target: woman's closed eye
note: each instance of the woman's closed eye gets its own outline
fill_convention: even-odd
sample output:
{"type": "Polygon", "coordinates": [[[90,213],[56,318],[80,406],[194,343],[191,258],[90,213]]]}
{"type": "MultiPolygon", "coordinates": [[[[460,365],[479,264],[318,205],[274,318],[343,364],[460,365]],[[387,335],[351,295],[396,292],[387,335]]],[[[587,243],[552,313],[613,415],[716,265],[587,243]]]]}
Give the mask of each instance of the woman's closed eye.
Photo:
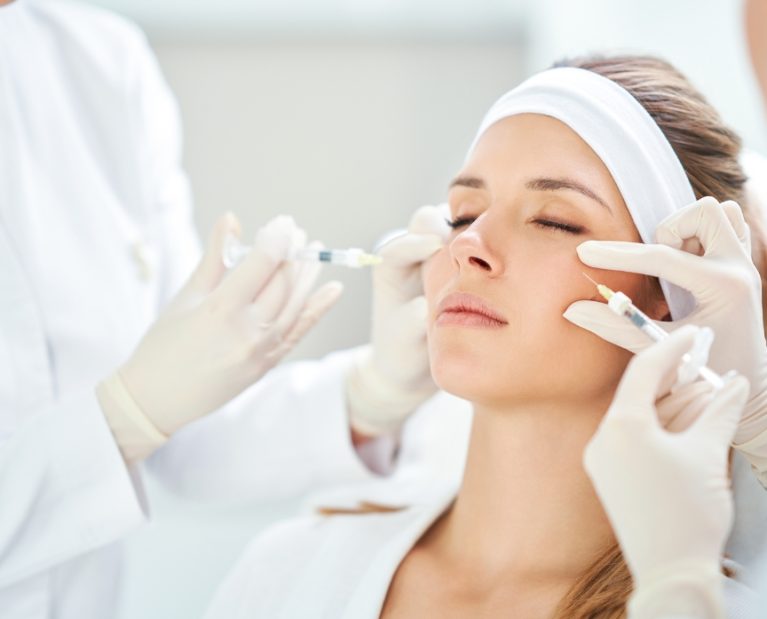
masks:
{"type": "Polygon", "coordinates": [[[471,225],[476,219],[476,217],[458,217],[454,219],[446,219],[446,222],[450,228],[454,230],[462,228],[471,225]]]}
{"type": "Polygon", "coordinates": [[[558,230],[567,233],[577,235],[585,232],[585,227],[561,221],[543,218],[535,218],[530,222],[540,227],[554,230],[558,230]]]}
{"type": "MultiPolygon", "coordinates": [[[[585,232],[585,228],[581,226],[551,219],[543,218],[535,218],[530,221],[535,225],[542,228],[558,231],[576,235],[585,232]]],[[[476,217],[458,217],[451,220],[446,220],[449,227],[454,230],[466,227],[472,224],[476,219],[476,217]]]]}

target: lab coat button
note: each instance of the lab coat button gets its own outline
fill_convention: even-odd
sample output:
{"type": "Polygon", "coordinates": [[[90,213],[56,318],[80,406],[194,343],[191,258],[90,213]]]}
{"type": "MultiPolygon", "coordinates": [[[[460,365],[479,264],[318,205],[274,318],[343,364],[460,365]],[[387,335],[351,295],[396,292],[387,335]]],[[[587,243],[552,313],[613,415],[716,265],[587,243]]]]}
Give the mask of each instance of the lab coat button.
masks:
{"type": "Polygon", "coordinates": [[[138,275],[141,280],[148,283],[152,278],[154,274],[152,251],[145,243],[138,241],[133,244],[132,249],[132,253],[138,269],[138,275]]]}

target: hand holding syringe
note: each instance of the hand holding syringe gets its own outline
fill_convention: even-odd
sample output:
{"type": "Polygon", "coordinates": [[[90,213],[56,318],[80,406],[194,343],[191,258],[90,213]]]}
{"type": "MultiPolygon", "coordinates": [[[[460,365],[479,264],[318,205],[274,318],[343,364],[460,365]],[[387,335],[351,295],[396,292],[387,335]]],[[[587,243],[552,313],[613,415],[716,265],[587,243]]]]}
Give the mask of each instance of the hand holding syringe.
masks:
{"type": "MultiPolygon", "coordinates": [[[[584,276],[596,286],[599,293],[608,302],[608,306],[614,313],[625,317],[652,340],[657,342],[669,337],[668,333],[661,328],[649,317],[636,307],[628,296],[621,292],[615,292],[608,287],[595,281],[584,273],[584,276]]],[[[725,383],[724,379],[712,370],[704,365],[713,337],[713,333],[710,329],[702,330],[705,339],[701,339],[693,350],[683,357],[683,363],[679,371],[678,383],[684,384],[692,382],[698,375],[716,389],[721,389],[725,383]]]]}
{"type": "MultiPolygon", "coordinates": [[[[354,268],[378,265],[383,260],[379,256],[367,253],[358,248],[340,249],[328,249],[308,247],[295,249],[287,259],[293,260],[319,262],[354,268]]],[[[253,247],[242,243],[236,236],[229,236],[224,243],[222,259],[224,264],[227,268],[232,268],[241,262],[251,251],[253,247]]]]}

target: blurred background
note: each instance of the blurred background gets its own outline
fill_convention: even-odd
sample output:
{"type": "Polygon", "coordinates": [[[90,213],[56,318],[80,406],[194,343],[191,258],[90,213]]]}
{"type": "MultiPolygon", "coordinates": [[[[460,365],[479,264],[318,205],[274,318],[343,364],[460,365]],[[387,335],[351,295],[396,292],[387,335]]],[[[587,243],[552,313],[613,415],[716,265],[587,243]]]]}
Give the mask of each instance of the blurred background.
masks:
{"type": "MultiPolygon", "coordinates": [[[[504,92],[560,57],[600,51],[643,52],[663,56],[684,72],[709,98],[750,147],[767,153],[767,136],[762,103],[747,60],[740,0],[463,0],[207,0],[89,0],[138,22],[148,35],[181,108],[185,131],[185,163],[194,189],[197,228],[204,237],[218,214],[231,209],[241,218],[246,236],[275,213],[291,213],[312,237],[330,246],[370,248],[385,231],[403,226],[417,205],[442,202],[485,110],[504,92]]],[[[129,541],[125,596],[119,619],[199,618],[215,587],[250,538],[269,522],[294,513],[300,502],[229,507],[199,505],[169,495],[149,479],[147,488],[153,507],[153,522],[129,541]]],[[[365,341],[369,312],[369,272],[327,271],[347,284],[343,300],[290,357],[314,357],[365,341]]]]}

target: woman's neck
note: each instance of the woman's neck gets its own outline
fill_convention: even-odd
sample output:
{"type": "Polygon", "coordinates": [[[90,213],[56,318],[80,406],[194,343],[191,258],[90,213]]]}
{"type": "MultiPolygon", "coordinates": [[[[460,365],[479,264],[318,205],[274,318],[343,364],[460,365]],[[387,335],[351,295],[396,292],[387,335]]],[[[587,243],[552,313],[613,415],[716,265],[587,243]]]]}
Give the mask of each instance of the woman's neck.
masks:
{"type": "Polygon", "coordinates": [[[582,465],[583,452],[610,402],[608,401],[564,409],[557,406],[522,407],[504,410],[476,407],[463,483],[453,508],[439,524],[432,539],[439,553],[448,561],[454,559],[477,576],[532,578],[536,580],[565,582],[574,579],[594,561],[600,552],[615,541],[611,527],[582,465]]]}

